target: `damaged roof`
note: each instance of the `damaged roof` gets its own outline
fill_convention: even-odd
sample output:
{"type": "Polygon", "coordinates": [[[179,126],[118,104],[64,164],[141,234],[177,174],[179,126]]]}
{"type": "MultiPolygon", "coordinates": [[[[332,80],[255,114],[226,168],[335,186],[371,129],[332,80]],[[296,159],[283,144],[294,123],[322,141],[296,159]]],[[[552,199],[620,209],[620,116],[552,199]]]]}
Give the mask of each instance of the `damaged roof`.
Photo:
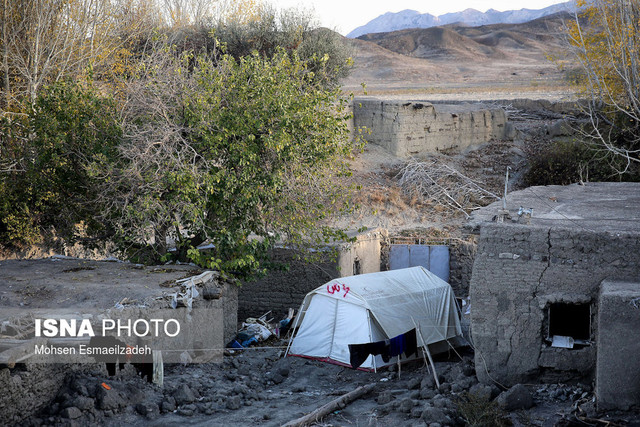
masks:
{"type": "MultiPolygon", "coordinates": [[[[525,224],[531,227],[541,227],[580,228],[587,231],[621,233],[640,233],[640,183],[623,182],[619,183],[600,183],[573,184],[566,186],[555,185],[551,186],[536,186],[507,194],[506,205],[511,219],[505,221],[525,224]],[[530,221],[524,221],[518,213],[521,208],[532,211],[530,221]]],[[[466,226],[476,233],[483,223],[492,222],[502,209],[502,199],[474,212],[466,226]]]]}

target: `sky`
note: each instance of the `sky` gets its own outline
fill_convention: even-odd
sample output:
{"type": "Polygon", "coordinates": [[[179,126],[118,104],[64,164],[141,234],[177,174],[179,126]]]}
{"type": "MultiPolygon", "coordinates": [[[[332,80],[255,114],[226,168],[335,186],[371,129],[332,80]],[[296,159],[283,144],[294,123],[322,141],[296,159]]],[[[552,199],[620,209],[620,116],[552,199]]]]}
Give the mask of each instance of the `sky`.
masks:
{"type": "Polygon", "coordinates": [[[269,0],[268,2],[279,8],[296,7],[314,11],[322,26],[333,29],[344,35],[350,32],[354,29],[387,12],[397,12],[407,9],[415,10],[421,13],[429,13],[436,16],[452,12],[456,12],[471,8],[484,12],[492,8],[499,11],[524,9],[540,9],[554,4],[561,3],[567,0],[394,0],[269,0]]]}

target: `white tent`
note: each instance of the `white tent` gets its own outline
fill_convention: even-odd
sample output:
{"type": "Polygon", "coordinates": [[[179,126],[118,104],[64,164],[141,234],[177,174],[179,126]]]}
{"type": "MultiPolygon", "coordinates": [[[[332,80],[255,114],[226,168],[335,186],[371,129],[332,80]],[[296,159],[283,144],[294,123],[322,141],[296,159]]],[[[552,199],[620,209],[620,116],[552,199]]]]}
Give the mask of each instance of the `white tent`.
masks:
{"type": "MultiPolygon", "coordinates": [[[[416,328],[417,342],[419,347],[462,335],[453,292],[449,284],[422,267],[414,267],[403,269],[345,277],[335,279],[307,294],[303,302],[296,320],[297,331],[291,340],[287,354],[323,360],[339,364],[350,365],[349,344],[364,344],[392,338],[416,328]]],[[[370,355],[360,368],[373,369],[396,363],[396,357],[384,363],[382,357],[370,355]]]]}

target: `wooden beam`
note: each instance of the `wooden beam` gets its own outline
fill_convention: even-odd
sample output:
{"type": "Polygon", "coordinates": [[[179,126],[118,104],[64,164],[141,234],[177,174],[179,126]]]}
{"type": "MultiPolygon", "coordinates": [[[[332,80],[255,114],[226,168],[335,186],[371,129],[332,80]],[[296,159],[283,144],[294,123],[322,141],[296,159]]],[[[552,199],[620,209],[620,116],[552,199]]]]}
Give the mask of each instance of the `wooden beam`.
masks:
{"type": "Polygon", "coordinates": [[[284,427],[300,427],[309,425],[320,420],[334,411],[342,409],[348,405],[348,404],[369,393],[374,389],[377,384],[373,383],[359,387],[352,391],[337,398],[308,414],[302,417],[284,424],[284,427]]]}

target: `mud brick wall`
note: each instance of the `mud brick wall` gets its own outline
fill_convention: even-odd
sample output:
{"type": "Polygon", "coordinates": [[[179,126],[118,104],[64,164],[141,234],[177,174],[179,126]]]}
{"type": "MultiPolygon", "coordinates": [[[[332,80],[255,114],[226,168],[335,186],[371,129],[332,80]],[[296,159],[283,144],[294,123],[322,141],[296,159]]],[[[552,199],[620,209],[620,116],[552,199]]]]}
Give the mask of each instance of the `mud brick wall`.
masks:
{"type": "Polygon", "coordinates": [[[633,407],[640,408],[640,360],[637,356],[640,352],[640,343],[637,338],[640,330],[640,283],[612,282],[605,281],[602,285],[599,301],[599,320],[600,327],[597,343],[598,358],[596,370],[596,386],[595,393],[598,399],[597,404],[599,410],[606,410],[619,409],[628,410],[633,407]]]}
{"type": "Polygon", "coordinates": [[[533,380],[550,380],[561,381],[582,376],[584,380],[590,380],[594,374],[596,358],[596,345],[573,349],[553,348],[546,343],[549,305],[554,303],[591,304],[591,338],[597,338],[597,299],[602,280],[630,280],[637,282],[640,278],[640,235],[632,232],[611,233],[591,231],[576,224],[574,228],[556,228],[505,223],[501,224],[491,223],[482,225],[470,286],[472,335],[476,350],[475,359],[478,378],[488,383],[493,379],[507,385],[533,380]]]}
{"type": "Polygon", "coordinates": [[[472,239],[468,241],[457,240],[450,243],[450,267],[449,282],[453,290],[456,297],[466,298],[469,294],[469,287],[472,275],[473,265],[477,249],[477,243],[472,239]]]}
{"type": "Polygon", "coordinates": [[[420,154],[445,150],[460,150],[469,146],[507,137],[508,132],[506,113],[500,108],[492,108],[473,105],[449,105],[441,104],[435,105],[425,102],[383,100],[379,99],[356,99],[353,104],[354,128],[366,128],[371,134],[363,134],[367,141],[383,147],[396,156],[405,158],[420,154]]]}
{"type": "Polygon", "coordinates": [[[282,264],[288,264],[289,269],[271,271],[264,277],[256,281],[243,283],[238,292],[238,321],[242,322],[249,317],[258,317],[271,310],[271,316],[278,320],[284,317],[290,307],[297,311],[307,293],[332,279],[340,276],[336,263],[328,259],[323,262],[312,265],[296,259],[291,251],[286,249],[275,249],[273,253],[273,261],[282,264]]]}
{"type": "Polygon", "coordinates": [[[342,244],[338,247],[336,257],[328,252],[320,262],[311,264],[297,259],[295,253],[287,249],[275,249],[272,255],[274,262],[289,265],[288,270],[270,271],[267,276],[255,282],[245,282],[239,290],[238,320],[243,321],[248,317],[256,317],[272,310],[272,316],[277,320],[281,319],[287,312],[289,308],[298,309],[307,293],[333,279],[338,277],[351,276],[358,270],[360,274],[378,272],[385,268],[385,254],[382,248],[388,248],[389,239],[387,230],[379,228],[361,232],[351,232],[347,234],[355,240],[351,242],[342,244]]]}
{"type": "Polygon", "coordinates": [[[222,290],[222,296],[221,303],[223,311],[223,339],[225,344],[231,340],[235,335],[237,331],[238,313],[238,301],[239,287],[235,284],[225,283],[222,290]]]}

